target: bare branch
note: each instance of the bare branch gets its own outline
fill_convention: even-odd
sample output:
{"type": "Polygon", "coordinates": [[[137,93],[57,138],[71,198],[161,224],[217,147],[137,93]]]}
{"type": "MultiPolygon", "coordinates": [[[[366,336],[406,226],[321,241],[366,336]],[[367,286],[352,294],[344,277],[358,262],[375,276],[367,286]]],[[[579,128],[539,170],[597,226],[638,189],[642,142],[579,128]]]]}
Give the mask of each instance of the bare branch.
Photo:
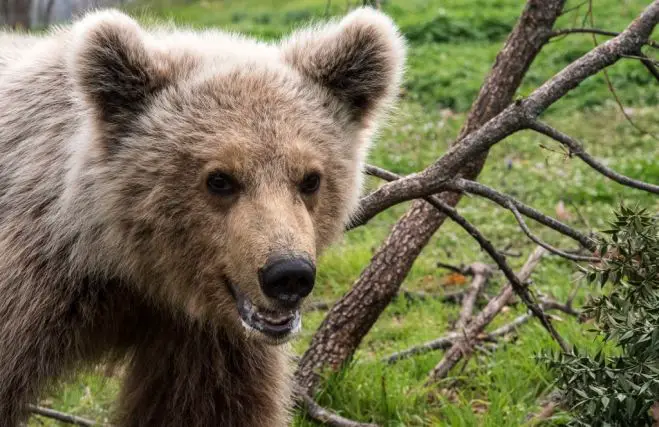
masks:
{"type": "Polygon", "coordinates": [[[596,248],[595,241],[586,235],[579,232],[567,225],[553,218],[543,214],[537,210],[517,200],[511,196],[507,195],[478,182],[462,179],[458,179],[445,185],[449,189],[462,191],[484,197],[507,209],[510,209],[510,205],[514,206],[520,213],[560,233],[573,239],[589,250],[594,251],[596,248]]]}
{"type": "Polygon", "coordinates": [[[488,265],[481,263],[473,263],[469,268],[473,274],[473,279],[462,301],[462,306],[459,319],[455,327],[456,330],[462,330],[467,326],[471,319],[477,298],[483,291],[492,272],[488,265]]]}
{"type": "Polygon", "coordinates": [[[568,253],[552,246],[544,242],[531,232],[520,213],[513,203],[509,202],[508,207],[514,215],[520,227],[531,240],[540,246],[551,252],[564,258],[576,261],[598,262],[601,259],[594,257],[577,255],[568,253]]]}
{"type": "Polygon", "coordinates": [[[436,265],[437,267],[442,268],[458,273],[466,275],[465,269],[464,267],[460,267],[445,263],[441,262],[437,262],[436,265]]]}
{"type": "MultiPolygon", "coordinates": [[[[452,332],[444,336],[410,348],[409,349],[394,353],[382,359],[382,363],[392,364],[404,359],[414,356],[437,350],[445,350],[450,348],[456,340],[463,336],[460,332],[452,332]]],[[[479,341],[493,341],[500,337],[507,335],[511,333],[534,317],[530,312],[519,316],[510,322],[486,334],[481,334],[476,337],[479,341]]],[[[540,306],[547,311],[554,310],[558,310],[570,315],[579,316],[580,313],[567,304],[562,304],[556,301],[548,299],[544,299],[540,306]]]]}
{"type": "Polygon", "coordinates": [[[30,405],[30,411],[35,414],[60,421],[66,423],[80,426],[89,427],[99,426],[99,424],[81,417],[79,417],[61,412],[48,408],[32,405],[30,405]]]}
{"type": "MultiPolygon", "coordinates": [[[[483,184],[476,182],[460,178],[453,181],[446,182],[443,187],[449,190],[465,192],[481,196],[493,201],[506,209],[512,210],[511,205],[518,213],[522,213],[538,222],[551,228],[575,240],[585,247],[590,250],[595,250],[595,243],[593,239],[577,231],[565,224],[541,213],[535,209],[515,199],[511,196],[499,192],[483,184]]],[[[365,168],[366,173],[389,181],[393,181],[397,179],[402,179],[399,175],[373,165],[367,165],[365,168]]],[[[439,266],[464,274],[466,273],[463,268],[438,263],[439,266]]]]}
{"type": "Polygon", "coordinates": [[[400,360],[408,358],[417,355],[437,350],[442,350],[450,348],[457,339],[459,338],[460,334],[456,332],[452,332],[444,336],[439,338],[411,348],[398,352],[394,353],[381,360],[383,363],[392,364],[400,360]]]}
{"type": "MultiPolygon", "coordinates": [[[[621,34],[617,32],[610,31],[594,28],[567,28],[565,29],[558,29],[551,32],[550,38],[558,37],[570,34],[594,34],[612,37],[616,37],[621,34]]],[[[659,49],[659,42],[648,39],[645,44],[654,48],[659,49]]]]}
{"type": "Polygon", "coordinates": [[[302,407],[311,418],[316,421],[331,427],[377,427],[377,424],[361,423],[345,418],[322,407],[306,394],[298,394],[297,397],[298,401],[298,405],[302,407]]]}
{"type": "Polygon", "coordinates": [[[426,196],[440,192],[444,183],[457,175],[462,165],[490,148],[508,136],[518,131],[529,127],[540,114],[587,78],[615,63],[624,55],[637,54],[645,43],[659,20],[659,1],[654,1],[618,36],[594,48],[588,53],[569,65],[532,93],[528,98],[515,102],[475,131],[467,135],[451,148],[432,165],[422,171],[384,185],[361,199],[359,211],[349,228],[353,228],[365,223],[380,212],[398,203],[426,196]]]}
{"type": "MultiPolygon", "coordinates": [[[[430,385],[437,382],[446,377],[451,369],[465,356],[469,355],[473,350],[473,346],[477,337],[484,329],[509,302],[515,293],[513,282],[511,279],[511,284],[506,286],[496,297],[491,300],[479,314],[470,324],[463,334],[445,354],[441,361],[436,365],[430,373],[426,385],[430,385]]],[[[544,248],[538,247],[529,257],[520,271],[519,275],[515,275],[515,283],[521,283],[527,281],[531,273],[542,257],[547,252],[544,248]]],[[[546,315],[543,313],[538,318],[544,320],[548,323],[546,315]]],[[[560,346],[565,350],[564,344],[560,346]]],[[[536,310],[541,310],[538,306],[536,310]]]]}
{"type": "Polygon", "coordinates": [[[659,186],[630,178],[620,174],[606,167],[591,156],[585,151],[580,143],[569,136],[540,121],[533,121],[529,123],[529,127],[537,132],[545,135],[555,140],[568,148],[571,154],[574,154],[594,169],[610,179],[628,187],[634,188],[656,194],[659,194],[659,186]]]}
{"type": "Polygon", "coordinates": [[[659,83],[659,70],[654,62],[644,54],[640,53],[639,55],[641,63],[642,63],[655,78],[659,83]]]}
{"type": "MultiPolygon", "coordinates": [[[[567,346],[544,313],[533,301],[527,289],[514,273],[508,265],[503,255],[496,250],[489,240],[486,239],[479,230],[463,217],[453,208],[436,196],[432,196],[423,198],[430,204],[455,222],[471,235],[496,263],[499,268],[504,274],[512,286],[514,290],[531,311],[535,315],[539,318],[542,324],[559,345],[563,351],[567,351],[567,346]]],[[[390,179],[396,179],[398,175],[377,167],[379,176],[386,177],[390,179]]],[[[405,179],[401,178],[398,181],[405,179]]]]}
{"type": "Polygon", "coordinates": [[[527,288],[514,273],[507,263],[505,259],[494,247],[491,242],[484,237],[477,228],[470,223],[453,208],[444,203],[438,198],[432,197],[433,206],[439,209],[471,235],[496,263],[499,268],[504,274],[510,283],[514,291],[531,311],[539,319],[541,323],[559,345],[563,351],[567,351],[568,347],[562,338],[555,329],[540,307],[533,301],[527,288]]]}

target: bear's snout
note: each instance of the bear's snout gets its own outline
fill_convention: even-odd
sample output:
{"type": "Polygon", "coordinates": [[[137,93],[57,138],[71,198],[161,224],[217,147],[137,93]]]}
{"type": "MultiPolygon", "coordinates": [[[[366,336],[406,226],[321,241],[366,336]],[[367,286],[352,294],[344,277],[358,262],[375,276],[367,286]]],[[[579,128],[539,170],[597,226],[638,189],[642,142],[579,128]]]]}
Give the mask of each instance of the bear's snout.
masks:
{"type": "Polygon", "coordinates": [[[297,306],[300,300],[305,297],[312,291],[315,281],[315,266],[310,260],[304,257],[275,257],[268,260],[264,266],[260,269],[259,274],[260,285],[262,290],[265,295],[276,300],[282,307],[291,308],[297,306]]]}

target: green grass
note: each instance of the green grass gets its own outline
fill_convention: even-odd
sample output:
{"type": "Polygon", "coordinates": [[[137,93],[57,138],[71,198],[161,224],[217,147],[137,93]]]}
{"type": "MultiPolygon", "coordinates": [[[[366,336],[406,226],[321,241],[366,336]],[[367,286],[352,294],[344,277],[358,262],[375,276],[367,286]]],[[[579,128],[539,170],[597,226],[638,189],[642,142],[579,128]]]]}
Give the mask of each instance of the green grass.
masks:
{"type": "MultiPolygon", "coordinates": [[[[556,346],[536,322],[522,327],[517,341],[500,345],[493,355],[478,354],[465,365],[455,368],[445,386],[458,382],[454,393],[440,393],[436,402],[428,403],[423,385],[429,370],[441,359],[441,352],[428,353],[387,367],[378,361],[385,355],[443,335],[458,315],[458,307],[433,301],[411,303],[401,298],[389,306],[364,341],[350,367],[330,378],[317,397],[320,403],[348,417],[389,426],[522,426],[527,414],[537,409],[538,399],[550,389],[551,377],[533,358],[542,349],[556,346]]],[[[504,0],[493,6],[489,0],[385,0],[384,9],[394,17],[411,43],[405,97],[393,119],[379,137],[369,161],[402,174],[420,170],[441,155],[456,136],[469,107],[506,36],[521,9],[522,0],[504,0]]],[[[572,216],[564,221],[585,230],[578,211],[595,230],[605,227],[613,207],[621,200],[659,210],[659,199],[644,193],[627,189],[600,176],[576,159],[567,158],[557,144],[531,132],[520,132],[494,147],[479,181],[509,193],[553,217],[561,201],[572,216]]],[[[624,120],[612,99],[601,74],[586,81],[547,113],[545,120],[582,141],[592,154],[620,173],[655,183],[659,182],[659,151],[656,140],[639,133],[624,120]]],[[[169,20],[196,27],[218,26],[268,39],[279,37],[303,23],[322,18],[327,13],[325,0],[173,1],[155,0],[130,10],[137,16],[169,20]]],[[[342,243],[329,250],[320,262],[314,300],[333,301],[345,293],[408,204],[403,204],[379,215],[366,226],[348,233],[342,243]]],[[[453,223],[446,223],[423,251],[403,285],[407,288],[441,293],[446,272],[435,268],[437,260],[458,264],[489,260],[469,236],[453,223]]],[[[106,418],[119,384],[92,372],[66,384],[47,398],[47,403],[57,409],[101,420],[106,418]]],[[[609,71],[618,93],[638,124],[659,134],[656,118],[657,84],[635,60],[622,60],[609,71]]],[[[498,246],[528,254],[533,248],[508,212],[477,198],[465,198],[458,208],[498,246]]],[[[519,93],[524,95],[593,46],[589,36],[576,35],[550,44],[540,55],[529,72],[519,93]]],[[[564,299],[578,282],[575,268],[569,262],[548,256],[533,274],[534,286],[557,299],[564,299]]],[[[601,28],[620,30],[649,2],[640,0],[599,0],[595,2],[595,22],[601,28]]],[[[567,340],[591,348],[595,339],[577,321],[563,316],[558,328],[567,340]]],[[[295,344],[296,352],[303,352],[324,313],[316,312],[306,314],[303,335],[295,344]]],[[[535,233],[558,247],[572,248],[573,243],[551,231],[530,222],[535,233]]],[[[581,17],[572,14],[562,17],[558,27],[581,26],[581,17]]],[[[521,307],[515,307],[495,320],[497,326],[521,313],[521,307]]],[[[328,15],[339,15],[345,12],[344,0],[331,2],[328,15]]],[[[504,281],[498,274],[487,291],[494,294],[504,281]]],[[[30,425],[59,425],[49,420],[33,418],[30,425]]],[[[301,427],[313,425],[298,414],[294,424],[301,427]]],[[[525,261],[523,257],[510,259],[517,269],[525,261]]],[[[581,302],[590,290],[583,287],[576,302],[581,302]]]]}

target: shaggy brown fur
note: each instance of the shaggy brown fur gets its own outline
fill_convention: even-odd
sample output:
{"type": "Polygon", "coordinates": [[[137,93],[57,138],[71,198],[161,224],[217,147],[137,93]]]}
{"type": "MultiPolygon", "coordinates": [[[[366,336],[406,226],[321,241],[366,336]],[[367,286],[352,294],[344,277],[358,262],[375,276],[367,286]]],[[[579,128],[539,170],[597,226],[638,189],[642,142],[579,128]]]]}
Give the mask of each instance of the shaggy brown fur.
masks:
{"type": "Polygon", "coordinates": [[[404,54],[403,44],[390,20],[378,12],[362,8],[336,23],[301,31],[278,44],[265,44],[221,33],[165,29],[143,30],[130,18],[116,11],[94,12],[74,25],[41,38],[0,33],[0,419],[3,426],[13,427],[26,417],[26,408],[49,386],[86,363],[127,357],[129,367],[117,414],[121,426],[284,426],[289,420],[290,389],[285,344],[292,334],[275,338],[248,326],[237,310],[242,300],[257,313],[282,313],[281,304],[265,296],[259,284],[259,270],[275,256],[300,257],[314,261],[320,250],[339,236],[357,201],[361,179],[360,169],[373,131],[398,90],[404,54]],[[231,177],[233,193],[220,195],[209,192],[208,179],[219,171],[231,177]],[[303,193],[300,186],[311,173],[320,176],[320,188],[303,193]]]}

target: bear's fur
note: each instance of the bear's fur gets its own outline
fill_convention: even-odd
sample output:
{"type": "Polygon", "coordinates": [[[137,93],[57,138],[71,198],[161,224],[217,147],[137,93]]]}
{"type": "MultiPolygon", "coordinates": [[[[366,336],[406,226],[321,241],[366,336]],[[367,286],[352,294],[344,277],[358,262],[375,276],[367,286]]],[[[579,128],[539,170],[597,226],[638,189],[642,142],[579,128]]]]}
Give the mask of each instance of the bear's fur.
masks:
{"type": "Polygon", "coordinates": [[[128,366],[117,410],[117,423],[122,426],[283,426],[288,423],[291,398],[286,342],[299,328],[299,307],[285,311],[261,291],[259,269],[274,256],[303,256],[313,264],[319,252],[339,235],[357,205],[362,166],[369,141],[397,93],[404,61],[404,45],[391,19],[373,9],[358,9],[339,21],[303,30],[278,43],[264,43],[215,31],[202,32],[170,28],[145,29],[119,11],[92,12],[70,27],[60,28],[43,37],[0,33],[0,422],[5,427],[17,426],[43,391],[85,364],[122,359],[128,366]],[[245,308],[272,323],[286,318],[286,336],[273,336],[252,327],[238,311],[245,308]],[[211,194],[209,181],[221,171],[230,190],[227,194],[211,194]],[[300,190],[310,173],[320,178],[318,190],[300,190]]]}

